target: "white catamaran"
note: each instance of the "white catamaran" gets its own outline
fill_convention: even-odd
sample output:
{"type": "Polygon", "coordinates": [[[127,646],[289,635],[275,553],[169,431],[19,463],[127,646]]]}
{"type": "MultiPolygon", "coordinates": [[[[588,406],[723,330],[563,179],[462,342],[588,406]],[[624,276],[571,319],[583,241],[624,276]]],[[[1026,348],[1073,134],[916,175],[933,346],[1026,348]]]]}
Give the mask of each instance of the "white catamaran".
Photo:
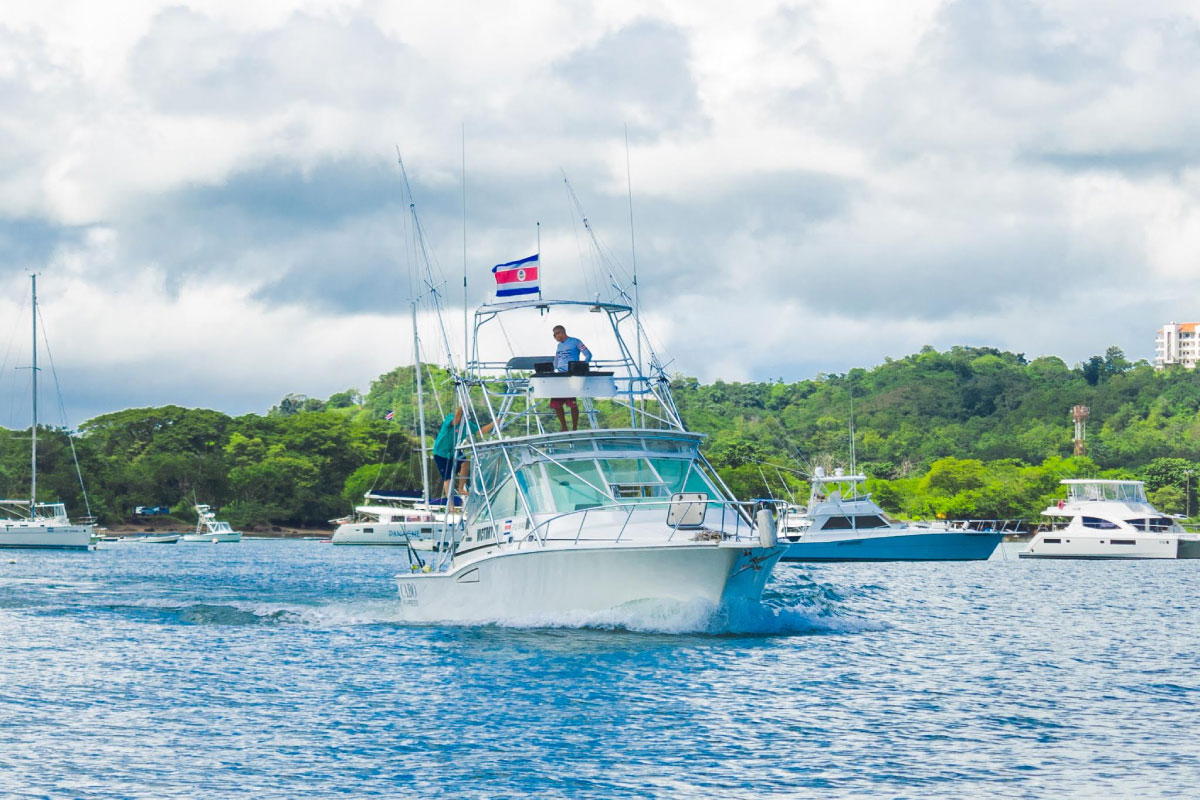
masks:
{"type": "Polygon", "coordinates": [[[357,506],[351,516],[332,521],[337,526],[330,542],[336,545],[407,546],[412,563],[418,562],[417,553],[438,550],[435,532],[449,520],[453,525],[461,521],[454,509],[447,511],[448,502],[439,505],[431,501],[427,445],[425,431],[423,376],[420,340],[417,322],[417,305],[414,301],[412,308],[414,381],[414,391],[417,402],[416,432],[419,444],[422,488],[420,494],[383,491],[369,491],[364,494],[365,503],[357,506]]]}
{"type": "Polygon", "coordinates": [[[38,419],[37,308],[36,275],[31,278],[33,330],[32,369],[31,481],[29,499],[2,499],[0,502],[0,546],[6,548],[46,548],[89,549],[94,525],[89,523],[75,524],[69,520],[65,504],[60,502],[44,503],[37,501],[37,439],[38,419]]]}
{"type": "Polygon", "coordinates": [[[1171,559],[1200,558],[1200,534],[1185,530],[1176,518],[1163,514],[1147,501],[1143,482],[1134,480],[1071,479],[1062,481],[1068,495],[1048,507],[1043,513],[1048,518],[1066,521],[1036,535],[1018,557],[1033,559],[1171,559]]]}

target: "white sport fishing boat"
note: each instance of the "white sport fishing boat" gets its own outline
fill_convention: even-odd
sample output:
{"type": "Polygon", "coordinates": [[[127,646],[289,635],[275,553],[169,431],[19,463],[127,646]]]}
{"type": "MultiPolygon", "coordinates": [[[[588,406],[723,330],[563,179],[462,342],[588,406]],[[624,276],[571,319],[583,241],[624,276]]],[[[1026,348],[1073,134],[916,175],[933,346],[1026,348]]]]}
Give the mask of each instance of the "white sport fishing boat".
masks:
{"type": "Polygon", "coordinates": [[[242,541],[242,532],[233,530],[229,522],[217,520],[215,514],[207,504],[196,504],[194,508],[198,516],[197,526],[195,532],[183,535],[182,540],[186,542],[221,543],[238,543],[242,541]]]}
{"type": "Polygon", "coordinates": [[[1132,480],[1069,479],[1061,481],[1067,490],[1067,496],[1048,507],[1043,513],[1048,518],[1067,522],[1038,533],[1018,555],[1022,558],[1061,559],[1169,559],[1200,558],[1200,534],[1185,530],[1177,519],[1158,511],[1146,498],[1143,482],[1132,480]]]}
{"type": "Polygon", "coordinates": [[[805,508],[789,507],[780,524],[780,543],[788,545],[782,560],[808,562],[886,561],[960,561],[989,559],[1007,531],[1015,530],[1014,523],[1000,520],[953,523],[905,523],[892,520],[867,493],[858,489],[868,479],[863,475],[846,475],[839,467],[830,477],[819,466],[812,475],[809,505],[805,508]]]}
{"type": "Polygon", "coordinates": [[[64,502],[45,503],[37,501],[38,370],[37,363],[37,321],[38,317],[36,275],[31,275],[31,282],[33,327],[31,380],[32,386],[31,469],[30,498],[0,500],[0,548],[31,548],[90,549],[94,525],[90,523],[71,523],[64,502]]]}
{"type": "Polygon", "coordinates": [[[667,376],[652,351],[650,375],[644,375],[621,333],[622,322],[638,323],[629,304],[536,300],[486,304],[475,313],[473,356],[456,382],[458,401],[480,429],[491,421],[495,427],[487,438],[465,429],[455,457],[471,460],[471,488],[460,525],[445,524],[440,535],[448,547],[397,579],[403,617],[418,621],[481,621],[603,611],[646,601],[729,603],[760,600],[763,588],[784,549],[776,544],[774,521],[768,509],[752,517],[750,505],[737,502],[699,451],[702,435],[685,431],[672,397],[667,376]],[[481,341],[492,346],[505,340],[498,321],[502,316],[516,328],[531,320],[549,335],[553,323],[572,329],[572,318],[598,318],[587,313],[601,314],[610,344],[591,348],[608,358],[570,364],[567,372],[553,371],[553,356],[522,356],[488,361],[480,352],[481,341]],[[582,421],[579,430],[561,431],[547,400],[576,397],[582,421]]]}

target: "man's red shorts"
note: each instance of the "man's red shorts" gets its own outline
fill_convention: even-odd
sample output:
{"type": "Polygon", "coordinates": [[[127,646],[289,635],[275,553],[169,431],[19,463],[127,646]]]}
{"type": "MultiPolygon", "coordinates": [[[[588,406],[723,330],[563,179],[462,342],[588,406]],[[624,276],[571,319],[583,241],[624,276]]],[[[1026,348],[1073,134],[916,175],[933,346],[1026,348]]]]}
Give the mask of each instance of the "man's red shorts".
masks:
{"type": "Polygon", "coordinates": [[[550,408],[556,410],[561,409],[565,405],[569,407],[577,407],[577,403],[576,398],[570,397],[565,398],[552,398],[549,404],[550,408]]]}

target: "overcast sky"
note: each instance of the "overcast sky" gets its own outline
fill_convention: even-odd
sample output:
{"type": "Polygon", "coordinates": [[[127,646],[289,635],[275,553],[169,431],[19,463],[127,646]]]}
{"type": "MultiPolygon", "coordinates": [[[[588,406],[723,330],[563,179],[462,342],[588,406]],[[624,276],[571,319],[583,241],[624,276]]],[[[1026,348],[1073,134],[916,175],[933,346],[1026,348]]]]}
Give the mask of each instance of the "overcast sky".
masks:
{"type": "Polygon", "coordinates": [[[395,147],[402,149],[434,257],[448,274],[462,273],[462,134],[465,126],[470,305],[486,299],[491,265],[531,254],[540,220],[546,294],[582,294],[581,238],[562,183],[564,171],[596,229],[619,259],[630,260],[624,128],[629,136],[637,256],[648,323],[676,370],[705,379],[798,379],[906,355],[924,345],[983,344],[1076,362],[1115,344],[1133,358],[1153,358],[1154,332],[1164,321],[1200,319],[1200,7],[1193,2],[1074,1],[718,3],[714,2],[316,3],[276,1],[53,3],[10,4],[0,22],[0,330],[6,394],[23,391],[29,271],[38,271],[42,309],[71,421],[126,407],[168,403],[261,413],[288,391],[322,397],[369,380],[410,357],[405,214],[395,147]]]}

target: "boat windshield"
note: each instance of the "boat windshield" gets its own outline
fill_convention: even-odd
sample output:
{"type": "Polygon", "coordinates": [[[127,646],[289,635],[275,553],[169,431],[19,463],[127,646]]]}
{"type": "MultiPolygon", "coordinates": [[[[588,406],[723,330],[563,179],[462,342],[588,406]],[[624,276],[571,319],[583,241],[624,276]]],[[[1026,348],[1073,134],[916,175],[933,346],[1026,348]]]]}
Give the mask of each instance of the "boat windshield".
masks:
{"type": "Polygon", "coordinates": [[[1139,503],[1147,503],[1143,483],[1136,481],[1104,481],[1100,482],[1088,482],[1068,484],[1069,489],[1068,498],[1072,502],[1087,501],[1113,501],[1139,503]]]}
{"type": "MultiPolygon", "coordinates": [[[[494,519],[524,515],[522,497],[533,514],[560,513],[604,506],[655,503],[665,504],[675,494],[681,492],[701,492],[712,498],[721,497],[693,459],[652,455],[632,457],[610,457],[597,452],[594,457],[544,460],[518,467],[515,478],[504,479],[488,497],[494,519]]],[[[480,492],[487,483],[480,481],[475,485],[480,492]]],[[[485,504],[481,503],[478,511],[484,511],[485,504]]]]}

